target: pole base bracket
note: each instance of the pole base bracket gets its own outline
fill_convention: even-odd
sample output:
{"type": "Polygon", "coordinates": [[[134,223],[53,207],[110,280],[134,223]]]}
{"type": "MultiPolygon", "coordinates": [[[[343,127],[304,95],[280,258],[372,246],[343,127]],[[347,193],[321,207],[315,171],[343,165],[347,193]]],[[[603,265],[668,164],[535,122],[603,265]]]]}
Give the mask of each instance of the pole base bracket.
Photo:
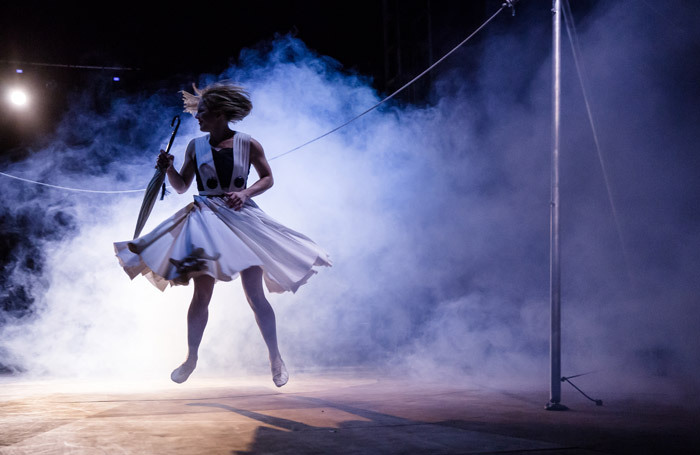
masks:
{"type": "Polygon", "coordinates": [[[569,409],[568,407],[560,403],[556,403],[549,401],[545,406],[545,410],[554,411],[564,411],[569,409]]]}

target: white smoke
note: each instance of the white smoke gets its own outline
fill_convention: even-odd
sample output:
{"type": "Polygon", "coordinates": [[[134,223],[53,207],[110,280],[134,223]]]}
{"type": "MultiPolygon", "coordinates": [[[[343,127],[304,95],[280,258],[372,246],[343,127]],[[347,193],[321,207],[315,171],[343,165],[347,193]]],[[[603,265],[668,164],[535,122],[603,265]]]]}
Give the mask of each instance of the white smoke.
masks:
{"type": "MultiPolygon", "coordinates": [[[[367,79],[344,73],[335,61],[315,54],[294,38],[281,37],[266,51],[244,50],[236,65],[219,75],[202,75],[199,84],[226,77],[239,81],[251,91],[255,110],[236,129],[248,132],[263,144],[273,169],[276,186],[256,199],[262,209],[283,223],[311,237],[330,252],[335,266],[322,270],[295,294],[272,295],[282,352],[292,370],[340,366],[382,366],[423,377],[470,378],[546,384],[548,380],[549,303],[548,298],[550,98],[548,16],[523,9],[524,24],[511,30],[503,24],[469,52],[480,52],[482,64],[468,87],[460,87],[461,71],[456,63],[436,81],[433,106],[420,108],[388,103],[335,133],[281,158],[274,157],[326,132],[380,100],[367,79]]],[[[563,131],[563,374],[599,371],[588,380],[600,386],[635,377],[640,388],[663,378],[692,388],[699,353],[696,335],[698,251],[698,216],[690,214],[698,185],[692,178],[698,163],[689,150],[698,138],[687,118],[675,113],[671,124],[664,110],[682,104],[664,72],[650,68],[664,55],[681,65],[691,45],[659,38],[685,33],[659,24],[646,26],[654,11],[626,3],[587,16],[578,28],[597,119],[625,244],[619,242],[571,60],[565,57],[563,131]]],[[[185,356],[185,316],[192,288],[179,286],[161,293],[140,277],[131,282],[115,260],[111,242],[127,239],[132,232],[142,195],[84,195],[41,189],[26,201],[40,211],[44,200],[70,214],[76,229],[40,243],[47,260],[40,285],[35,286],[37,315],[2,327],[3,350],[29,374],[142,377],[166,377],[185,356]]],[[[104,189],[144,187],[151,175],[153,159],[167,140],[177,94],[168,100],[159,97],[119,99],[105,115],[76,108],[64,121],[52,146],[38,151],[11,170],[22,175],[50,177],[54,183],[104,189]],[[75,132],[88,127],[91,135],[75,132]]],[[[266,371],[266,350],[237,281],[216,285],[197,374],[241,375],[266,371]]],[[[146,231],[190,201],[192,191],[157,202],[146,231]]],[[[179,167],[186,142],[200,133],[191,119],[185,117],[173,150],[179,167]]]]}

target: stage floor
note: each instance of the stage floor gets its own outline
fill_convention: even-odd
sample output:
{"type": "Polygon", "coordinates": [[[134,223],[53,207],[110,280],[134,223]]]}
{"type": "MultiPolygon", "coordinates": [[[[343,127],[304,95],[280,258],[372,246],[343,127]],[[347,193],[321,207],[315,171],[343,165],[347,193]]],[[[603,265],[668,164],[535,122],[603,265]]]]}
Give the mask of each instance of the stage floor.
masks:
{"type": "Polygon", "coordinates": [[[667,454],[700,453],[700,414],[697,409],[633,398],[604,400],[604,406],[597,406],[571,389],[563,388],[568,411],[556,412],[542,409],[548,398],[548,391],[516,391],[481,384],[453,385],[393,379],[353,369],[323,373],[295,373],[287,386],[277,390],[267,376],[227,379],[193,377],[184,385],[162,382],[127,384],[121,382],[29,381],[18,378],[0,379],[0,454],[394,454],[564,454],[667,454]]]}

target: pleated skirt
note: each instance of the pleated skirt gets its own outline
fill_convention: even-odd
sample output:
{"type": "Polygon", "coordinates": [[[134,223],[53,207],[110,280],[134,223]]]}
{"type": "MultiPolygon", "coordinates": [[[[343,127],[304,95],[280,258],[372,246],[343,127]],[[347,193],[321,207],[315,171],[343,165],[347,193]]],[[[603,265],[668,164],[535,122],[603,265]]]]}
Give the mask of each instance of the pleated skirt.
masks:
{"type": "Polygon", "coordinates": [[[169,285],[187,285],[191,278],[201,275],[208,275],[220,281],[230,281],[235,279],[241,271],[253,266],[262,267],[265,285],[270,292],[280,293],[287,291],[295,292],[315,273],[314,266],[332,266],[328,254],[309,238],[302,234],[286,227],[270,217],[251,201],[238,211],[229,208],[220,197],[195,196],[194,201],[164,221],[152,231],[134,240],[113,243],[120,264],[131,279],[142,274],[162,292],[169,285]]]}

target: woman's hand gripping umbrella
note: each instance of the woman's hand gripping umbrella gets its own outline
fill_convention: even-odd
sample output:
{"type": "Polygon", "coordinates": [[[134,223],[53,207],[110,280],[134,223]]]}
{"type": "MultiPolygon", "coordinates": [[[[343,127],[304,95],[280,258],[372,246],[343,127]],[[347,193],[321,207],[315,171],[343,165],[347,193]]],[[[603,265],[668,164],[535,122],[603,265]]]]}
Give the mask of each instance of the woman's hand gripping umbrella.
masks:
{"type": "MultiPolygon", "coordinates": [[[[159,160],[156,166],[156,171],[145,191],[144,198],[138,217],[133,239],[136,239],[140,234],[152,210],[161,186],[163,187],[163,194],[162,199],[164,195],[165,186],[164,182],[167,168],[170,163],[164,163],[163,160],[159,160]]],[[[169,152],[180,125],[180,118],[177,114],[171,122],[171,126],[174,126],[169,142],[165,151],[166,156],[169,152]]]]}

